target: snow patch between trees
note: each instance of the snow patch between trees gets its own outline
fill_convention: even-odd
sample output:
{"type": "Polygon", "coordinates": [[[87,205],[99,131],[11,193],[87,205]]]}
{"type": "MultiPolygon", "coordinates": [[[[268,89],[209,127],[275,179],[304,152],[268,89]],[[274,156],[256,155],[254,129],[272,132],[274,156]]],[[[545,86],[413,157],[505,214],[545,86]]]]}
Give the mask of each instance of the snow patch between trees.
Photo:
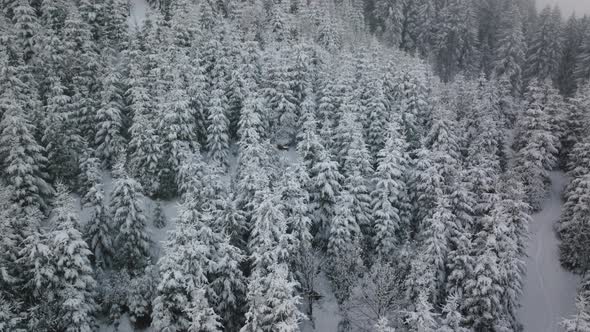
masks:
{"type": "Polygon", "coordinates": [[[146,17],[147,13],[149,9],[149,5],[146,0],[129,0],[129,11],[128,24],[130,29],[141,28],[146,17]]]}
{"type": "Polygon", "coordinates": [[[533,223],[529,227],[530,236],[526,262],[527,269],[521,305],[519,312],[520,320],[524,327],[524,332],[551,332],[564,331],[559,325],[564,317],[569,317],[576,312],[575,299],[580,278],[562,268],[559,259],[558,241],[554,227],[560,216],[562,204],[561,194],[568,180],[562,172],[552,172],[550,176],[552,184],[550,196],[541,211],[533,216],[533,223]]]}

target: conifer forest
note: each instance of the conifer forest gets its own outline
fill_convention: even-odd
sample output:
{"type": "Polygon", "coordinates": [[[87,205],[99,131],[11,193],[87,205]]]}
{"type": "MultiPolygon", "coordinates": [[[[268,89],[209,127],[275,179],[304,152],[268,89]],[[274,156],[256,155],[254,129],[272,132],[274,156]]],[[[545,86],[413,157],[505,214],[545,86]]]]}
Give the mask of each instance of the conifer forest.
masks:
{"type": "Polygon", "coordinates": [[[0,332],[513,332],[590,332],[590,16],[564,14],[558,5],[544,7],[533,0],[0,0],[0,332]]]}

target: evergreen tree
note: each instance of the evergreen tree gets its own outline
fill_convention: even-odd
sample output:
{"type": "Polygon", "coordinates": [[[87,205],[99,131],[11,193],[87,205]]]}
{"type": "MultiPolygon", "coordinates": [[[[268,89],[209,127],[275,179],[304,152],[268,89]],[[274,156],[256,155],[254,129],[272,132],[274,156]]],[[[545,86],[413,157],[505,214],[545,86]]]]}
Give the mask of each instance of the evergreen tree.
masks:
{"type": "Polygon", "coordinates": [[[63,185],[58,185],[56,203],[49,222],[55,227],[50,236],[51,240],[50,249],[54,258],[55,270],[55,292],[57,301],[55,309],[59,308],[58,329],[66,331],[89,331],[95,328],[94,312],[97,308],[94,299],[94,291],[96,284],[89,258],[91,253],[79,230],[78,219],[74,212],[73,202],[69,194],[63,185]]]}
{"type": "Polygon", "coordinates": [[[404,8],[406,4],[402,1],[375,1],[374,4],[373,14],[376,22],[373,23],[378,33],[382,34],[383,38],[389,44],[395,47],[399,47],[402,41],[402,35],[404,31],[404,21],[406,18],[404,14],[404,8]]]}
{"type": "Polygon", "coordinates": [[[472,275],[465,284],[465,297],[462,303],[462,309],[465,314],[465,319],[467,326],[477,329],[491,329],[505,317],[502,305],[503,287],[503,277],[506,273],[505,267],[500,264],[500,256],[504,249],[502,242],[496,240],[504,236],[505,227],[503,211],[497,208],[493,208],[489,215],[484,216],[481,220],[481,228],[475,236],[471,254],[475,258],[471,267],[472,275]]]}
{"type": "Polygon", "coordinates": [[[144,267],[149,262],[149,236],[146,229],[146,219],[143,210],[143,197],[141,185],[136,181],[128,176],[123,165],[119,164],[116,169],[120,173],[118,178],[114,180],[114,185],[109,205],[112,215],[113,225],[115,229],[115,237],[114,246],[117,252],[117,265],[132,270],[144,267]]]}
{"type": "Polygon", "coordinates": [[[190,332],[218,332],[222,331],[222,325],[219,321],[219,317],[209,305],[203,288],[198,288],[194,293],[192,302],[189,309],[189,313],[191,320],[188,330],[190,332]]]}
{"type": "Polygon", "coordinates": [[[590,175],[587,173],[572,180],[571,188],[567,194],[567,200],[564,206],[564,212],[560,220],[559,233],[561,238],[560,251],[560,257],[562,264],[571,269],[576,269],[585,270],[590,264],[588,257],[588,246],[590,230],[590,224],[588,221],[588,206],[587,201],[590,197],[589,195],[590,175]]]}
{"type": "MultiPolygon", "coordinates": [[[[207,258],[208,248],[198,239],[197,230],[190,223],[191,211],[181,207],[176,230],[170,234],[170,238],[166,244],[165,253],[158,263],[160,271],[161,279],[157,289],[157,296],[154,300],[153,305],[154,311],[152,319],[152,327],[162,331],[168,331],[189,330],[192,321],[194,326],[199,322],[194,322],[194,314],[191,310],[197,305],[204,306],[201,289],[205,288],[206,294],[210,292],[206,275],[206,269],[210,264],[207,258]]],[[[207,307],[202,307],[201,310],[207,310],[207,307]]]]}
{"type": "MultiPolygon", "coordinates": [[[[160,92],[162,99],[158,101],[158,114],[160,114],[158,128],[159,132],[162,133],[162,156],[160,169],[161,193],[168,195],[174,194],[177,190],[175,180],[183,159],[188,154],[198,151],[198,144],[196,139],[195,116],[194,111],[190,106],[190,98],[187,93],[186,88],[178,68],[170,68],[170,73],[163,85],[168,89],[160,92]]],[[[175,61],[183,61],[182,56],[169,55],[171,64],[178,63],[175,61]]]]}
{"type": "Polygon", "coordinates": [[[153,225],[157,228],[164,228],[167,224],[166,218],[163,212],[161,203],[159,202],[158,201],[154,210],[153,225]]]}
{"type": "Polygon", "coordinates": [[[299,111],[295,92],[292,87],[294,83],[292,75],[288,66],[286,56],[280,53],[276,57],[277,59],[270,69],[269,74],[265,95],[269,108],[274,111],[271,116],[274,127],[274,139],[280,144],[289,145],[295,140],[299,119],[299,111]]]}
{"type": "Polygon", "coordinates": [[[404,233],[410,222],[408,214],[411,210],[407,189],[407,156],[405,152],[407,144],[404,140],[397,124],[393,123],[389,128],[385,146],[378,154],[378,164],[374,179],[375,188],[372,194],[372,213],[375,220],[374,245],[377,253],[383,258],[391,256],[395,247],[405,237],[404,233]]]}
{"type": "Polygon", "coordinates": [[[343,170],[345,175],[344,184],[344,188],[351,196],[353,200],[352,205],[352,212],[357,224],[361,229],[368,243],[373,235],[371,227],[373,226],[370,220],[372,220],[371,211],[371,200],[368,185],[368,180],[372,177],[373,171],[370,160],[370,156],[358,125],[351,134],[352,140],[345,157],[343,170]]]}
{"type": "Polygon", "coordinates": [[[434,44],[435,64],[435,70],[439,75],[443,81],[451,81],[457,73],[465,70],[467,74],[471,74],[475,70],[477,55],[477,32],[474,21],[473,5],[471,1],[457,0],[451,0],[441,10],[438,16],[436,40],[434,44]]]}
{"type": "Polygon", "coordinates": [[[21,55],[23,60],[27,63],[34,56],[37,33],[40,27],[39,24],[35,9],[31,4],[29,0],[15,0],[9,7],[12,11],[12,19],[15,31],[14,32],[20,49],[22,53],[21,55]]]}
{"type": "Polygon", "coordinates": [[[294,332],[299,331],[299,322],[305,317],[298,309],[300,298],[295,293],[295,288],[298,284],[289,280],[289,271],[286,264],[275,264],[269,267],[270,272],[266,275],[259,273],[262,271],[255,271],[251,278],[248,295],[249,310],[246,314],[246,324],[239,330],[242,332],[268,332],[273,331],[294,332]]]}
{"type": "Polygon", "coordinates": [[[330,276],[334,284],[336,297],[340,303],[348,298],[355,279],[360,273],[363,264],[361,258],[361,237],[360,228],[355,217],[353,209],[354,199],[348,192],[343,191],[337,201],[335,214],[331,222],[330,230],[327,247],[330,276]]]}
{"type": "Polygon", "coordinates": [[[1,108],[5,110],[0,125],[0,160],[2,160],[2,172],[12,190],[11,200],[23,208],[39,208],[43,210],[47,208],[47,200],[53,193],[53,189],[46,181],[47,175],[45,171],[47,160],[44,155],[44,149],[38,144],[33,135],[35,130],[19,102],[15,97],[14,91],[9,90],[2,93],[1,108]]]}
{"type": "MultiPolygon", "coordinates": [[[[287,227],[287,231],[291,236],[292,241],[290,251],[292,266],[298,269],[306,268],[302,264],[305,256],[308,251],[312,250],[312,236],[310,232],[311,221],[310,216],[311,212],[309,208],[310,198],[309,194],[306,189],[310,180],[306,170],[300,162],[298,160],[286,170],[285,178],[280,187],[281,201],[286,219],[287,227]]],[[[302,271],[297,270],[293,272],[298,273],[302,271]]]]}
{"type": "MultiPolygon", "coordinates": [[[[143,71],[140,65],[132,61],[127,83],[128,87],[126,95],[130,100],[130,110],[133,115],[132,123],[129,129],[130,139],[129,143],[130,159],[130,167],[133,171],[133,175],[137,177],[148,194],[152,195],[158,192],[159,188],[159,180],[158,173],[160,164],[162,157],[162,140],[158,134],[156,120],[152,110],[153,108],[153,100],[149,93],[148,82],[143,76],[143,71]]],[[[142,61],[143,55],[139,50],[135,51],[137,54],[131,53],[136,57],[135,61],[142,61]]]]}
{"type": "Polygon", "coordinates": [[[225,114],[226,110],[222,107],[222,97],[221,95],[222,91],[218,90],[214,90],[212,93],[212,97],[210,101],[209,114],[209,123],[207,139],[207,146],[210,159],[214,162],[216,162],[222,165],[227,165],[229,145],[229,122],[225,114]]]}
{"type": "Polygon", "coordinates": [[[533,81],[530,86],[528,94],[530,99],[526,110],[522,113],[517,125],[518,134],[515,140],[515,147],[517,150],[515,164],[515,168],[522,178],[526,189],[529,203],[534,209],[538,209],[544,198],[548,173],[555,165],[559,142],[552,130],[549,116],[546,112],[549,108],[543,101],[544,96],[538,85],[533,81]]]}
{"type": "Polygon", "coordinates": [[[316,117],[315,96],[308,92],[305,97],[302,104],[301,129],[298,136],[298,140],[297,151],[308,170],[310,172],[318,161],[319,153],[324,149],[320,141],[318,134],[318,125],[316,117]]]}
{"type": "Polygon", "coordinates": [[[469,329],[462,327],[463,317],[462,313],[460,312],[460,308],[459,297],[455,294],[450,294],[447,298],[444,306],[442,309],[444,316],[441,322],[442,328],[438,331],[443,332],[468,332],[469,329]]]}
{"type": "Polygon", "coordinates": [[[370,96],[367,101],[368,122],[366,140],[368,146],[373,160],[376,160],[378,153],[385,145],[388,118],[387,113],[387,102],[384,93],[382,80],[375,79],[370,81],[368,88],[370,92],[370,96]]]}
{"type": "Polygon", "coordinates": [[[571,96],[575,93],[578,86],[578,80],[572,79],[572,77],[580,78],[576,76],[576,69],[578,65],[578,58],[583,57],[582,49],[584,37],[584,23],[573,14],[571,15],[565,26],[563,32],[563,49],[555,82],[561,93],[566,96],[571,96]]]}
{"type": "Polygon", "coordinates": [[[562,45],[561,38],[561,15],[553,13],[551,8],[548,6],[541,11],[537,20],[537,25],[532,35],[532,38],[529,43],[526,58],[525,76],[530,80],[535,77],[542,81],[549,78],[553,78],[556,73],[562,45]]]}
{"type": "MultiPolygon", "coordinates": [[[[590,78],[590,71],[588,70],[588,66],[590,63],[590,30],[586,27],[581,46],[580,52],[576,59],[576,65],[574,73],[577,80],[578,86],[580,86],[587,82],[590,78]]],[[[569,78],[571,81],[571,76],[569,78]]]]}
{"type": "Polygon", "coordinates": [[[83,146],[82,138],[76,132],[72,117],[70,98],[66,93],[65,88],[58,77],[54,76],[50,78],[50,90],[47,97],[47,104],[45,107],[45,112],[47,116],[45,120],[45,129],[43,134],[42,141],[45,145],[48,158],[48,170],[52,178],[70,182],[76,178],[78,171],[78,164],[83,146]]]}
{"type": "Polygon", "coordinates": [[[522,66],[524,61],[525,51],[525,41],[522,29],[522,17],[518,8],[514,1],[506,1],[507,11],[507,15],[502,18],[498,39],[498,45],[495,56],[495,61],[494,66],[495,72],[498,77],[505,76],[509,79],[512,87],[511,91],[514,96],[518,96],[522,90],[522,66]]]}
{"type": "Polygon", "coordinates": [[[93,255],[94,262],[97,267],[104,268],[110,264],[113,256],[114,256],[113,239],[114,238],[110,216],[106,206],[104,189],[102,183],[96,182],[84,197],[86,202],[84,206],[92,209],[88,222],[84,231],[84,236],[93,255]]]}
{"type": "Polygon", "coordinates": [[[338,170],[338,166],[337,162],[331,160],[330,156],[326,151],[321,151],[319,157],[319,161],[311,172],[311,182],[313,186],[311,193],[313,202],[316,208],[314,215],[314,220],[312,230],[312,234],[323,243],[326,243],[330,229],[331,222],[335,212],[336,200],[341,190],[341,186],[342,176],[338,170]]]}
{"type": "Polygon", "coordinates": [[[407,317],[405,320],[405,324],[409,327],[409,331],[416,332],[430,332],[437,331],[438,326],[438,322],[436,320],[436,315],[434,312],[432,304],[428,300],[427,294],[420,294],[418,298],[417,304],[414,310],[407,313],[407,317]]]}
{"type": "Polygon", "coordinates": [[[103,89],[101,95],[101,105],[96,114],[96,121],[98,128],[95,139],[96,152],[106,167],[111,168],[119,154],[125,151],[124,128],[124,114],[123,110],[124,104],[123,97],[120,85],[120,78],[113,67],[103,77],[103,89]]]}

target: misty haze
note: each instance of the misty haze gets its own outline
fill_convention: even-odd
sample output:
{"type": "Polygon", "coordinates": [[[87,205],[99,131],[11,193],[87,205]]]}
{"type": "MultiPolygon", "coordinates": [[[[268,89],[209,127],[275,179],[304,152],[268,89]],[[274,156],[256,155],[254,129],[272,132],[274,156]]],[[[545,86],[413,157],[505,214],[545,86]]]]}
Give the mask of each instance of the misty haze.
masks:
{"type": "Polygon", "coordinates": [[[557,9],[527,0],[0,0],[0,332],[590,332],[590,17],[590,0],[562,0],[557,9]]]}

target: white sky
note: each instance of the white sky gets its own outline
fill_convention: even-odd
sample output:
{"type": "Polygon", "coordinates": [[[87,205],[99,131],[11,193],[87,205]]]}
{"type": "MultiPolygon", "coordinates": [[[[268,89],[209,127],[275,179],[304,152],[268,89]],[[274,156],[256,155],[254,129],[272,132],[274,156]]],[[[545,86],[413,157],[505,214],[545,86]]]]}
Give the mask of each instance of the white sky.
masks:
{"type": "Polygon", "coordinates": [[[558,4],[566,18],[571,15],[574,11],[578,16],[582,16],[586,14],[590,15],[590,0],[537,0],[537,5],[538,11],[544,7],[548,4],[553,5],[558,4]]]}

